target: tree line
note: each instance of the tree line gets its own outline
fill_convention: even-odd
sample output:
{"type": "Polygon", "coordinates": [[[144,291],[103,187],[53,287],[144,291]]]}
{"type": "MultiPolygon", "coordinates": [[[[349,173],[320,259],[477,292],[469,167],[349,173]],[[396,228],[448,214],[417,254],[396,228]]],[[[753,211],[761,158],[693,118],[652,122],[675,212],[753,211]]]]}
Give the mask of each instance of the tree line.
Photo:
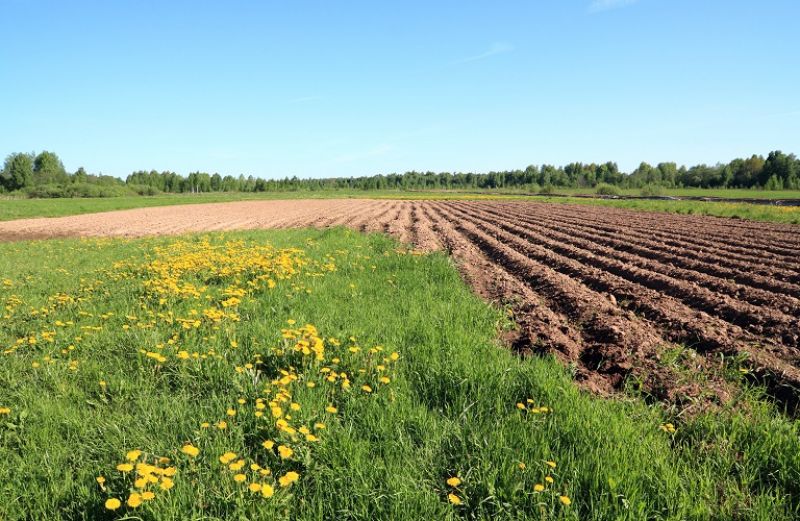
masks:
{"type": "Polygon", "coordinates": [[[112,176],[88,174],[83,167],[72,173],[68,173],[56,153],[45,151],[38,154],[15,153],[8,156],[0,173],[0,192],[23,192],[35,197],[106,196],[132,194],[231,192],[260,192],[345,190],[446,190],[519,189],[533,191],[546,191],[556,188],[595,188],[599,187],[638,188],[658,187],[669,188],[693,187],[704,188],[758,188],[771,190],[800,189],[800,160],[794,155],[775,150],[766,156],[754,155],[749,158],[738,158],[724,164],[680,166],[673,162],[665,162],[653,165],[643,162],[630,173],[623,173],[614,162],[588,164],[575,162],[562,167],[551,165],[531,165],[523,170],[494,171],[486,173],[410,172],[359,177],[308,179],[291,178],[273,179],[192,172],[186,176],[167,171],[135,171],[124,180],[112,176]]]}

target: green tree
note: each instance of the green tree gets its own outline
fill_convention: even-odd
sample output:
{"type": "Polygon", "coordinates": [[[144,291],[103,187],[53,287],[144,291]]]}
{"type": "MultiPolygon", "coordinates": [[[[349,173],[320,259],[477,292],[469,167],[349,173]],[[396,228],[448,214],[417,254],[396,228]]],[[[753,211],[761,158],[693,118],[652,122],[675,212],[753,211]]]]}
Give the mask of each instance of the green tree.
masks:
{"type": "Polygon", "coordinates": [[[0,183],[5,189],[10,191],[24,188],[32,184],[34,165],[32,154],[18,153],[7,155],[2,173],[0,176],[0,183]]]}
{"type": "Polygon", "coordinates": [[[64,183],[68,180],[67,174],[61,161],[55,153],[44,151],[35,157],[33,166],[34,180],[36,184],[64,183]]]}

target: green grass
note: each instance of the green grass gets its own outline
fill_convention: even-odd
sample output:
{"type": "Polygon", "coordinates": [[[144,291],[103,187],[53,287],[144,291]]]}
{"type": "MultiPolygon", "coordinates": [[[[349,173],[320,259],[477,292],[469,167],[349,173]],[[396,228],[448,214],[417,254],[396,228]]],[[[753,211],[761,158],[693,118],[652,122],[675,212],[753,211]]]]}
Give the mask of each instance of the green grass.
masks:
{"type": "MultiPolygon", "coordinates": [[[[660,195],[667,196],[700,197],[737,198],[762,199],[795,199],[800,198],[800,190],[785,190],[775,191],[755,189],[730,189],[692,188],[664,188],[660,195]]],[[[567,195],[586,194],[594,194],[595,190],[591,188],[557,188],[556,193],[567,195]]],[[[638,196],[642,195],[642,189],[627,189],[619,188],[619,195],[638,196]]]]}
{"type": "Polygon", "coordinates": [[[509,326],[500,310],[488,307],[468,291],[445,255],[411,256],[386,237],[333,229],[236,233],[184,237],[179,249],[169,246],[179,239],[51,241],[0,244],[0,299],[6,307],[0,337],[0,406],[11,410],[0,418],[0,519],[200,519],[735,519],[790,520],[800,515],[800,428],[748,390],[722,410],[676,419],[636,398],[598,399],[576,389],[568,370],[550,358],[520,359],[497,344],[498,329],[509,326]],[[108,496],[125,498],[130,482],[115,468],[132,448],[172,459],[175,487],[134,510],[105,511],[108,496]],[[300,407],[290,424],[325,422],[318,444],[275,432],[269,406],[266,420],[254,418],[255,397],[273,398],[280,387],[269,383],[291,364],[300,379],[287,385],[300,407]],[[236,484],[218,459],[226,450],[270,468],[275,476],[295,469],[300,481],[268,498],[250,494],[245,485],[255,478],[245,466],[246,484],[236,484]],[[315,325],[327,348],[322,362],[281,347],[288,318],[315,325]],[[261,263],[267,242],[277,248],[301,248],[309,263],[284,280],[269,270],[273,263],[261,263]],[[290,445],[297,453],[285,462],[260,445],[266,437],[290,445]],[[254,289],[237,303],[227,300],[250,281],[265,285],[264,272],[276,282],[274,289],[254,289]],[[324,381],[323,366],[349,374],[351,390],[324,381]],[[541,414],[520,411],[515,405],[529,398],[552,411],[541,414]],[[208,308],[239,315],[214,323],[199,317],[208,308]],[[190,270],[172,280],[177,286],[159,284],[178,267],[190,270]],[[391,383],[379,384],[377,363],[385,363],[391,383]],[[201,450],[195,459],[179,451],[189,441],[201,450]],[[554,479],[541,494],[532,489],[549,474],[554,479]],[[206,358],[181,360],[178,352],[207,354],[206,358]],[[673,436],[659,428],[666,420],[677,424],[673,436]],[[454,475],[464,482],[455,490],[445,483],[454,475]],[[450,505],[447,492],[457,493],[463,505],[450,505]],[[141,350],[165,356],[162,363],[142,354],[141,350]],[[558,502],[560,493],[573,499],[569,507],[558,502]],[[223,431],[212,425],[225,418],[230,425],[223,431]],[[205,262],[220,267],[191,271],[205,262]],[[338,409],[336,415],[323,411],[332,402],[338,409]],[[396,350],[397,362],[380,360],[396,350]],[[371,394],[360,389],[366,381],[375,389],[371,394]],[[105,476],[105,492],[94,479],[105,476]],[[52,343],[41,333],[56,331],[52,343]],[[176,319],[189,318],[187,330],[176,319]]]}
{"type": "Polygon", "coordinates": [[[791,224],[800,224],[800,207],[783,207],[741,203],[706,202],[702,201],[629,200],[586,199],[570,197],[565,198],[549,197],[533,199],[558,204],[580,204],[637,210],[641,211],[732,218],[755,221],[772,222],[791,224]]]}
{"type": "MultiPolygon", "coordinates": [[[[760,221],[800,224],[800,207],[777,207],[738,203],[690,201],[636,200],[606,200],[564,197],[533,196],[519,193],[496,191],[474,192],[446,191],[388,191],[333,191],[248,194],[239,193],[221,194],[190,194],[104,198],[68,199],[20,199],[8,198],[0,200],[0,221],[39,217],[55,217],[145,207],[252,200],[317,198],[365,198],[421,200],[465,200],[476,199],[541,201],[546,202],[587,204],[659,212],[727,217],[760,221]]],[[[682,190],[680,194],[667,191],[673,195],[725,196],[720,192],[726,192],[728,197],[738,197],[769,198],[778,194],[782,197],[800,197],[800,193],[739,190],[722,191],[682,190]]],[[[579,189],[564,193],[582,193],[579,189]]]]}

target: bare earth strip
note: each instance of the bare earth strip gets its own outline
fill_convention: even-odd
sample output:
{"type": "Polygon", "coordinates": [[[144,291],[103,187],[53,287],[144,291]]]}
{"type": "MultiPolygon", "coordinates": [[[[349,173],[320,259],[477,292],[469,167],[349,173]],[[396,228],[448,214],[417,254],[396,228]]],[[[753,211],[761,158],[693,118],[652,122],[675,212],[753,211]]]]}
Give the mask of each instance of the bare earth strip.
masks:
{"type": "Polygon", "coordinates": [[[576,368],[576,378],[597,392],[609,392],[635,377],[645,390],[670,402],[725,401],[729,386],[716,370],[718,354],[743,356],[750,368],[783,398],[800,396],[800,227],[717,218],[648,213],[602,207],[526,202],[339,200],[254,201],[147,208],[55,218],[45,218],[0,222],[0,241],[99,236],[131,237],[240,229],[347,226],[360,231],[388,233],[423,250],[446,249],[457,262],[467,280],[481,296],[511,307],[521,328],[511,343],[521,351],[550,352],[576,368]],[[661,364],[661,358],[687,347],[690,354],[682,363],[661,364]],[[704,374],[703,386],[691,374],[704,374]]]}

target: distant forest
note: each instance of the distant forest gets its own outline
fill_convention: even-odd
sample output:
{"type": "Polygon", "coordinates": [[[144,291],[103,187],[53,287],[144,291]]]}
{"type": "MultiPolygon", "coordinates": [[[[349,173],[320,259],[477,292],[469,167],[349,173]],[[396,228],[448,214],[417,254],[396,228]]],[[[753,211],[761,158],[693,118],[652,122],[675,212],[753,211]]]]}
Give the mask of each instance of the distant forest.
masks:
{"type": "Polygon", "coordinates": [[[44,151],[38,154],[16,153],[8,156],[0,173],[0,193],[18,192],[33,197],[103,197],[134,194],[152,195],[166,193],[321,191],[326,190],[462,190],[505,189],[547,193],[559,188],[584,188],[600,192],[623,188],[641,189],[645,192],[656,193],[661,188],[757,188],[771,190],[800,189],[800,160],[795,155],[774,151],[766,156],[755,155],[745,159],[738,158],[724,164],[680,166],[673,162],[660,163],[654,166],[643,162],[632,173],[621,172],[614,162],[598,164],[571,163],[562,167],[550,165],[531,165],[524,169],[483,173],[416,172],[343,178],[303,179],[296,178],[265,179],[242,175],[236,176],[194,172],[185,177],[174,172],[142,171],[133,172],[124,181],[113,176],[89,174],[82,167],[73,173],[67,172],[56,153],[44,151]]]}

